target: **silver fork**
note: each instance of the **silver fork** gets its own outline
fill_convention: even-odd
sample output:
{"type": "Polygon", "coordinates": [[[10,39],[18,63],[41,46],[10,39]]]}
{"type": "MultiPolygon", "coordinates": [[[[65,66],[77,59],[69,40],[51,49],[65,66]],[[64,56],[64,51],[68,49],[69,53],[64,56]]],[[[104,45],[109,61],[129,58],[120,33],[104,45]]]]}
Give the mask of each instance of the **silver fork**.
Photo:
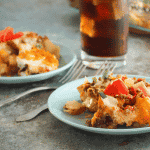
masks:
{"type": "MultiPolygon", "coordinates": [[[[24,115],[22,115],[17,118],[16,117],[16,122],[18,122],[30,120],[38,115],[39,113],[48,108],[47,104],[45,104],[36,109],[24,115]]],[[[113,63],[105,61],[96,72],[94,75],[95,76],[102,74],[104,74],[106,72],[108,73],[109,71],[109,75],[114,70],[117,64],[115,63],[113,63]]],[[[66,77],[71,71],[69,70],[65,77],[64,77],[58,82],[65,82],[67,81],[66,77]]],[[[75,79],[79,78],[83,71],[85,70],[86,66],[80,68],[83,68],[81,72],[77,75],[75,79]]],[[[74,68],[76,67],[71,67],[74,68]]]]}

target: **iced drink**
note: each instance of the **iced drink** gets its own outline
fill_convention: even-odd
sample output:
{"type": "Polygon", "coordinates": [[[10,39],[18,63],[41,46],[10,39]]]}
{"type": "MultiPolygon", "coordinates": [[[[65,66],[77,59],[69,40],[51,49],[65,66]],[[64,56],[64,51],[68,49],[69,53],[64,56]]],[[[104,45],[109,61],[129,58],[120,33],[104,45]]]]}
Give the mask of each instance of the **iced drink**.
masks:
{"type": "Polygon", "coordinates": [[[127,46],[128,24],[128,9],[126,0],[81,0],[80,3],[80,30],[81,34],[82,52],[83,52],[81,56],[83,60],[83,54],[88,56],[95,56],[97,60],[98,59],[102,57],[110,58],[111,56],[114,60],[114,57],[124,56],[127,52],[127,46]]]}

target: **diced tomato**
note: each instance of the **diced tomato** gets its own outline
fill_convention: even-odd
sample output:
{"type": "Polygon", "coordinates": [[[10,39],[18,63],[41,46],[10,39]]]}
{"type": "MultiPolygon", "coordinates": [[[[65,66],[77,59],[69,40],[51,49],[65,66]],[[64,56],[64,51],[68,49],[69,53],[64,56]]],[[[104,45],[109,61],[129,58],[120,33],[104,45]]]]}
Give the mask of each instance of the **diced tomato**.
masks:
{"type": "Polygon", "coordinates": [[[9,33],[13,33],[13,28],[9,27],[5,28],[5,29],[2,33],[1,38],[1,42],[5,42],[7,37],[8,32],[9,33]]]}
{"type": "Polygon", "coordinates": [[[13,39],[19,38],[24,35],[23,34],[22,32],[21,32],[16,33],[13,37],[13,39]]]}
{"type": "Polygon", "coordinates": [[[4,35],[6,31],[6,27],[5,29],[0,31],[0,41],[3,42],[4,42],[4,35]]]}
{"type": "Polygon", "coordinates": [[[3,38],[4,42],[8,41],[6,40],[9,39],[7,40],[12,39],[13,33],[13,28],[9,27],[8,26],[5,30],[4,35],[4,40],[3,38]],[[9,36],[10,36],[10,37],[9,38],[9,36]]]}
{"type": "Polygon", "coordinates": [[[4,31],[4,33],[12,32],[13,34],[13,28],[11,27],[6,27],[4,31]]]}
{"type": "Polygon", "coordinates": [[[5,37],[5,41],[7,41],[12,40],[14,35],[12,31],[10,31],[12,30],[8,31],[6,36],[5,37]]]}
{"type": "Polygon", "coordinates": [[[126,78],[127,80],[127,77],[122,77],[123,82],[126,78]]]}
{"type": "Polygon", "coordinates": [[[0,40],[2,42],[4,42],[4,35],[1,35],[0,40]]]}
{"type": "Polygon", "coordinates": [[[140,78],[137,79],[138,82],[142,81],[144,81],[140,78]]]}
{"type": "Polygon", "coordinates": [[[144,88],[140,86],[141,87],[138,87],[143,93],[146,98],[148,96],[147,93],[144,88]]]}
{"type": "Polygon", "coordinates": [[[18,38],[19,38],[24,35],[23,34],[22,32],[19,32],[15,34],[13,32],[13,28],[12,27],[8,27],[4,29],[5,30],[0,31],[0,42],[4,42],[18,38]]]}
{"type": "Polygon", "coordinates": [[[123,80],[122,82],[119,78],[118,80],[116,80],[111,84],[108,85],[104,91],[105,94],[108,95],[114,96],[117,95],[123,94],[128,95],[129,93],[129,92],[128,88],[124,85],[123,80]]]}
{"type": "Polygon", "coordinates": [[[10,27],[6,27],[5,29],[0,31],[0,35],[3,35],[6,31],[14,29],[10,27]]]}
{"type": "Polygon", "coordinates": [[[2,36],[5,30],[1,30],[0,33],[0,38],[2,36]]]}
{"type": "Polygon", "coordinates": [[[133,95],[137,95],[136,89],[132,87],[130,88],[132,89],[130,89],[133,95]]]}

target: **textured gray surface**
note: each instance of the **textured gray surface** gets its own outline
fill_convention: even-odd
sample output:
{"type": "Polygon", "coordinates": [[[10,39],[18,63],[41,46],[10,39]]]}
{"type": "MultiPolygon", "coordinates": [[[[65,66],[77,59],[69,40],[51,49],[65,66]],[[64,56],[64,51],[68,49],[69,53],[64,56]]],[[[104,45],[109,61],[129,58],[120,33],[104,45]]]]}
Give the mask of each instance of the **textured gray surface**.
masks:
{"type": "MultiPolygon", "coordinates": [[[[16,117],[29,111],[47,102],[50,92],[49,90],[45,91],[37,92],[26,96],[11,104],[4,107],[0,108],[0,150],[24,150],[28,149],[37,150],[59,149],[60,150],[64,149],[68,150],[72,149],[76,150],[81,149],[86,149],[90,150],[97,149],[125,150],[128,149],[135,150],[140,149],[146,150],[150,149],[150,133],[137,135],[115,136],[98,134],[86,132],[72,127],[63,123],[52,116],[48,110],[42,113],[34,119],[30,121],[19,123],[14,122],[16,117]]],[[[27,1],[19,0],[0,0],[0,30],[4,29],[7,26],[12,26],[17,31],[23,31],[27,30],[37,32],[42,35],[48,35],[51,40],[61,42],[72,49],[77,55],[79,58],[80,47],[79,16],[79,11],[68,6],[67,0],[25,0],[27,1]]],[[[124,67],[116,69],[113,73],[121,74],[119,73],[142,75],[150,76],[150,38],[146,37],[129,34],[128,46],[127,65],[124,67]]],[[[53,78],[39,82],[27,84],[22,84],[12,85],[0,84],[0,101],[31,88],[35,86],[46,85],[58,79],[55,77],[53,78]]],[[[86,70],[85,74],[91,74],[95,71],[91,70],[86,70]]]]}

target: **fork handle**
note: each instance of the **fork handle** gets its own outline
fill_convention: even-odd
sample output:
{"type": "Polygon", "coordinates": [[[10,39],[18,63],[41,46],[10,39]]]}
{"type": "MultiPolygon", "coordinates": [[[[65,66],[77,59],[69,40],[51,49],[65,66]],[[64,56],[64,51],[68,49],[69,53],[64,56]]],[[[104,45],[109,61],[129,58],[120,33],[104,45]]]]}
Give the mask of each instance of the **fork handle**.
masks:
{"type": "Polygon", "coordinates": [[[58,87],[50,87],[46,86],[48,87],[44,86],[46,87],[40,87],[34,88],[19,94],[13,97],[9,98],[5,100],[0,103],[0,107],[1,107],[16,100],[28,94],[38,91],[50,89],[55,89],[58,87]]]}
{"type": "Polygon", "coordinates": [[[20,117],[16,118],[16,122],[19,122],[26,121],[30,120],[35,117],[44,110],[46,110],[48,108],[48,104],[45,104],[43,105],[28,113],[24,115],[18,116],[20,117]]]}

